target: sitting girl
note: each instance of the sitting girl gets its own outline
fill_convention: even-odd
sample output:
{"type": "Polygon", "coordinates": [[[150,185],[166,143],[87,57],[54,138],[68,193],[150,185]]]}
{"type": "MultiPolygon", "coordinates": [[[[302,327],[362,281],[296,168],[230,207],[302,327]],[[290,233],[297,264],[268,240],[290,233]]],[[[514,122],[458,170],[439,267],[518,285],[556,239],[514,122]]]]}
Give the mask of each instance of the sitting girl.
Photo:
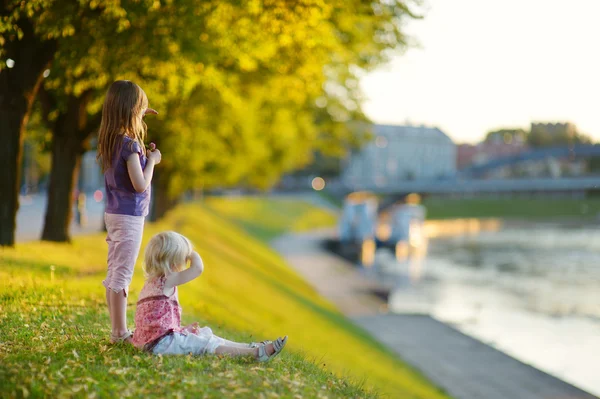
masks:
{"type": "Polygon", "coordinates": [[[202,274],[204,268],[203,263],[198,253],[192,250],[192,245],[188,239],[176,232],[163,232],[154,236],[148,244],[145,253],[144,269],[146,281],[138,299],[135,320],[136,328],[132,342],[137,348],[156,354],[219,354],[235,356],[252,356],[261,362],[270,360],[282,351],[287,342],[287,336],[276,340],[248,344],[232,342],[214,335],[209,327],[199,328],[197,323],[181,328],[181,309],[179,305],[177,286],[190,282],[202,274]],[[184,269],[189,260],[190,266],[184,269]]]}

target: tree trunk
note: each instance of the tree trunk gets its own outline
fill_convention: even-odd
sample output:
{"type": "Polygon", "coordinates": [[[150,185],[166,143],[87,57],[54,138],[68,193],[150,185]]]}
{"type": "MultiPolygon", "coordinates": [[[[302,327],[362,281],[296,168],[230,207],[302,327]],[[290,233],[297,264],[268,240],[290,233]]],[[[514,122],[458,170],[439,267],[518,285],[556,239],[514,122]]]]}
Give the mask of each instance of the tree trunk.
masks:
{"type": "Polygon", "coordinates": [[[151,207],[149,215],[149,220],[152,222],[159,220],[170,210],[174,208],[178,203],[178,199],[170,198],[168,195],[168,175],[161,171],[159,171],[160,165],[155,169],[152,186],[152,196],[151,207]]]}
{"type": "Polygon", "coordinates": [[[44,226],[41,239],[47,241],[70,242],[70,223],[72,218],[73,204],[73,190],[77,181],[82,155],[86,149],[86,141],[89,137],[91,130],[88,124],[87,105],[91,98],[91,92],[87,92],[78,97],[72,96],[68,98],[66,111],[58,116],[57,121],[53,126],[52,163],[48,191],[48,199],[44,226]]]}
{"type": "Polygon", "coordinates": [[[32,105],[43,77],[43,71],[48,68],[53,58],[57,44],[53,41],[42,42],[35,36],[31,22],[26,19],[21,19],[18,24],[24,33],[21,40],[9,41],[5,44],[6,56],[14,61],[14,67],[10,68],[3,66],[0,70],[0,135],[2,142],[0,149],[0,246],[13,246],[15,240],[16,216],[19,206],[18,202],[23,136],[32,105]]]}
{"type": "Polygon", "coordinates": [[[75,140],[71,137],[60,136],[54,138],[52,145],[52,166],[50,176],[48,191],[48,198],[43,232],[41,238],[42,240],[51,241],[66,242],[70,241],[69,227],[72,216],[73,199],[72,195],[80,165],[82,152],[82,144],[79,140],[75,140]]]}

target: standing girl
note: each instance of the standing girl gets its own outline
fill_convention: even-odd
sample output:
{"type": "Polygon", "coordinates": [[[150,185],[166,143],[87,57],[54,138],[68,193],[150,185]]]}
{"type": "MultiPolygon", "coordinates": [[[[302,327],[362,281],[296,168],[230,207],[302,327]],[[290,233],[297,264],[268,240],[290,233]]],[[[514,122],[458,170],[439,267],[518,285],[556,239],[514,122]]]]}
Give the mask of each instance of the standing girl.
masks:
{"type": "Polygon", "coordinates": [[[204,265],[198,253],[194,251],[190,242],[187,238],[175,232],[167,231],[155,235],[149,242],[145,251],[144,268],[146,282],[139,295],[135,318],[136,328],[132,344],[141,349],[155,354],[170,355],[185,355],[189,354],[200,355],[213,354],[235,356],[248,356],[262,362],[271,360],[282,351],[287,342],[287,336],[278,338],[274,341],[263,341],[259,343],[238,343],[216,336],[209,327],[200,328],[197,322],[187,326],[181,326],[181,308],[179,303],[177,287],[195,279],[203,273],[204,265]],[[189,267],[185,267],[189,261],[189,267]]]}
{"type": "Polygon", "coordinates": [[[105,222],[107,231],[108,255],[108,272],[103,284],[106,290],[106,298],[112,327],[111,342],[131,341],[132,334],[127,327],[126,313],[128,288],[132,278],[135,263],[140,249],[145,217],[148,213],[150,198],[150,187],[155,165],[161,162],[161,153],[157,150],[145,152],[146,126],[142,118],[147,114],[158,114],[155,110],[148,108],[148,100],[144,91],[135,83],[124,80],[114,81],[108,90],[103,107],[98,140],[98,158],[101,162],[104,174],[106,195],[105,222]]]}

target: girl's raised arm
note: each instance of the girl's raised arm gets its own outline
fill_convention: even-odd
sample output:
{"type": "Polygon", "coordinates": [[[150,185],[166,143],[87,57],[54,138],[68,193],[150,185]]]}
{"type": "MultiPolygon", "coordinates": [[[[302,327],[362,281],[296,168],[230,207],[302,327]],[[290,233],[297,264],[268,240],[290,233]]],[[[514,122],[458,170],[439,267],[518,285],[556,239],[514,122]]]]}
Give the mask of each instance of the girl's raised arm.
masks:
{"type": "Polygon", "coordinates": [[[168,275],[165,282],[165,288],[164,286],[165,295],[169,292],[176,286],[184,284],[196,278],[201,275],[204,269],[203,261],[197,252],[194,250],[190,256],[190,267],[180,272],[175,272],[168,275]]]}
{"type": "Polygon", "coordinates": [[[127,159],[127,169],[134,189],[139,193],[144,192],[148,187],[152,181],[154,166],[161,161],[161,152],[157,149],[148,153],[148,159],[145,170],[142,169],[138,153],[132,153],[127,159]]]}

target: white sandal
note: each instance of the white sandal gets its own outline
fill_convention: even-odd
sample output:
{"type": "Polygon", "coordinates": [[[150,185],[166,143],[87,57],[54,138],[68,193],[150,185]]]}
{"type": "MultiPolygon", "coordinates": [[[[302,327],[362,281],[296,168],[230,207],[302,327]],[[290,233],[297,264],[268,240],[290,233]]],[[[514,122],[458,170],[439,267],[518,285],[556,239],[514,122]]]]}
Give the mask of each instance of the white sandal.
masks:
{"type": "Polygon", "coordinates": [[[286,336],[282,338],[281,337],[274,341],[272,343],[274,351],[270,356],[266,352],[266,345],[258,345],[258,351],[257,362],[265,362],[269,361],[278,355],[282,351],[285,346],[289,337],[286,336]]]}
{"type": "Polygon", "coordinates": [[[257,348],[262,345],[267,345],[272,343],[272,341],[268,340],[263,340],[265,341],[257,342],[259,343],[253,342],[252,342],[247,345],[251,348],[257,348]]]}
{"type": "Polygon", "coordinates": [[[130,341],[133,335],[133,333],[129,330],[120,336],[116,336],[111,334],[111,340],[110,338],[111,343],[120,343],[128,341],[130,341]]]}

